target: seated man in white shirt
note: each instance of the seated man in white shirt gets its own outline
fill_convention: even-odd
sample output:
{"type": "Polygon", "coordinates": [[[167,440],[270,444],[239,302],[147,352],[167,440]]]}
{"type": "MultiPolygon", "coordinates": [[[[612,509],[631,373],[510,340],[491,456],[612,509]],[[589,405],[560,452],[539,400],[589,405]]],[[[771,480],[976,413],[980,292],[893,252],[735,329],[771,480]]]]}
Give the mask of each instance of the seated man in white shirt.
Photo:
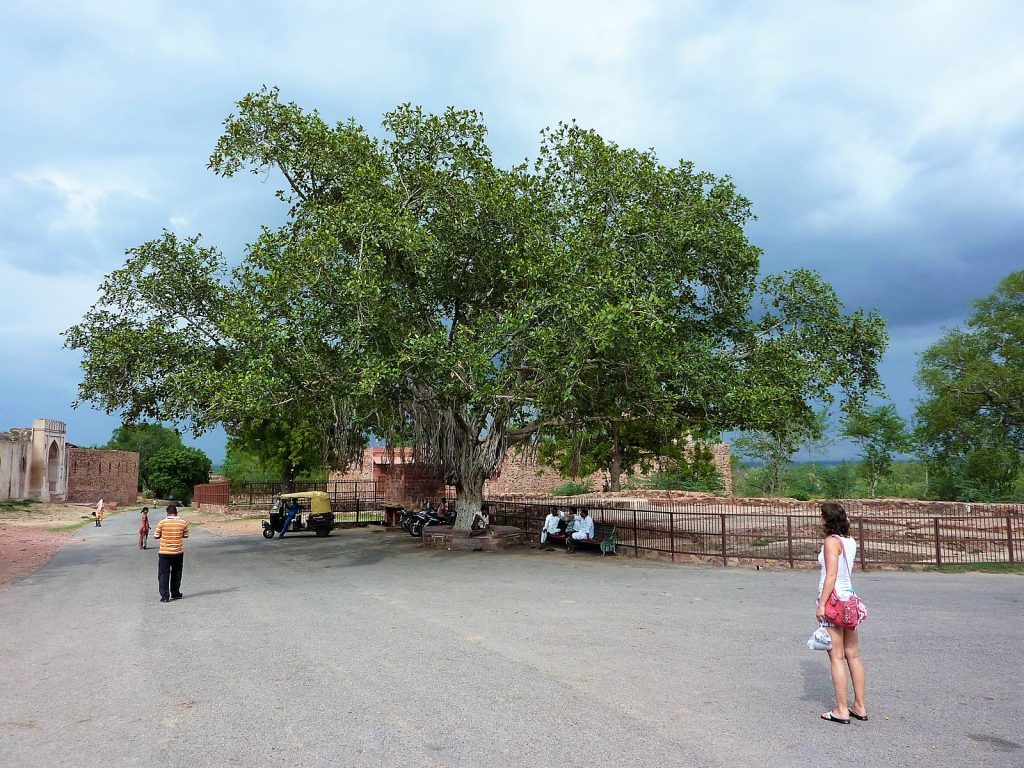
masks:
{"type": "Polygon", "coordinates": [[[564,516],[560,509],[555,509],[546,516],[542,528],[540,535],[540,541],[543,545],[546,542],[549,535],[557,535],[561,532],[560,530],[564,523],[564,516]]]}
{"type": "Polygon", "coordinates": [[[589,541],[594,539],[595,535],[594,523],[587,510],[583,509],[580,513],[575,522],[575,530],[566,537],[566,544],[567,552],[575,553],[575,541],[589,541]]]}

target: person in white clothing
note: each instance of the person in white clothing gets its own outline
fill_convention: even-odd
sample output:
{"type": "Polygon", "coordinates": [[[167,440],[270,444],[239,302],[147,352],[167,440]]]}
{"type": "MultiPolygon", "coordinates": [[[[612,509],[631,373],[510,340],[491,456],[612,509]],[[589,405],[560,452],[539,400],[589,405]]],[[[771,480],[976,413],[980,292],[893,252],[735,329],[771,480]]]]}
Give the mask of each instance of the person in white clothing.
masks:
{"type": "Polygon", "coordinates": [[[828,631],[832,640],[832,647],[828,652],[835,695],[835,707],[820,716],[823,720],[848,725],[851,717],[861,721],[869,720],[865,702],[866,690],[866,674],[860,654],[858,634],[856,628],[836,627],[824,619],[825,606],[834,589],[840,600],[848,599],[853,592],[851,572],[856,557],[857,543],[850,535],[850,525],[845,508],[837,502],[825,502],[820,506],[825,538],[818,559],[821,568],[820,573],[816,618],[828,631]],[[848,704],[848,683],[853,680],[854,704],[848,704]]]}
{"type": "Polygon", "coordinates": [[[567,552],[571,553],[575,553],[575,542],[584,540],[589,541],[594,539],[595,535],[594,523],[587,510],[583,509],[580,513],[575,522],[575,528],[573,532],[566,537],[566,542],[567,552]]]}
{"type": "Polygon", "coordinates": [[[542,544],[546,542],[549,535],[558,535],[565,519],[563,513],[558,508],[546,515],[540,535],[540,540],[542,544]]]}

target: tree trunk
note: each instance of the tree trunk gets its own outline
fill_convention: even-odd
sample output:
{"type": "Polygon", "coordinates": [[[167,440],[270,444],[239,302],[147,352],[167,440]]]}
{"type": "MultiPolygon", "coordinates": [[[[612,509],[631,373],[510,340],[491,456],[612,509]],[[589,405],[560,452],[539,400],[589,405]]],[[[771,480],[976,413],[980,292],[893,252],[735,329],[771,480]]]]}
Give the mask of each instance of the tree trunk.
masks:
{"type": "Polygon", "coordinates": [[[454,529],[460,531],[470,531],[475,515],[481,510],[483,496],[484,476],[480,474],[456,485],[456,518],[454,529]]]}
{"type": "Polygon", "coordinates": [[[609,467],[610,483],[609,490],[612,492],[619,492],[621,488],[622,460],[623,450],[620,434],[620,424],[616,421],[613,425],[613,441],[611,462],[609,467]]]}

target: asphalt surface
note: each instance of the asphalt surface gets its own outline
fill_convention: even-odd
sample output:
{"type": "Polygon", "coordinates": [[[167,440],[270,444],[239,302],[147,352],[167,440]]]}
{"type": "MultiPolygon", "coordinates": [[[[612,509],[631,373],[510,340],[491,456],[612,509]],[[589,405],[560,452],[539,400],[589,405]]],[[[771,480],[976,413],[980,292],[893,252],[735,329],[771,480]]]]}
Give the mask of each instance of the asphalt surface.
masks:
{"type": "Polygon", "coordinates": [[[857,574],[856,584],[872,613],[861,631],[868,676],[870,722],[841,726],[818,719],[832,704],[825,654],[805,649],[812,628],[817,572],[693,566],[522,548],[501,554],[424,551],[405,533],[341,529],[325,540],[305,534],[267,542],[260,537],[220,538],[196,528],[187,543],[181,601],[158,603],[155,551],[136,548],[137,515],[126,511],[81,532],[42,570],[0,592],[0,765],[5,766],[478,766],[1024,766],[1021,652],[1024,577],[892,572],[857,574]]]}

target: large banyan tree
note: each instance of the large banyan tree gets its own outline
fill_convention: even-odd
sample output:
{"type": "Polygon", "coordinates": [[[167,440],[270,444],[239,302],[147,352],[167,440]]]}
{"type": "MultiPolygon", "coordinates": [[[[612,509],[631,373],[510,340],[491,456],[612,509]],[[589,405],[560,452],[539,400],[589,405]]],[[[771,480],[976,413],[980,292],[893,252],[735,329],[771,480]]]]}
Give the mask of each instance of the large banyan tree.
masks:
{"type": "Polygon", "coordinates": [[[373,137],[352,120],[334,125],[265,89],[241,99],[208,163],[225,178],[246,170],[283,179],[278,196],[288,209],[284,225],[263,228],[236,267],[198,237],[163,236],[128,251],[125,265],[104,279],[97,304],[66,335],[66,345],[84,353],[79,397],[131,422],[141,419],[171,420],[201,431],[219,423],[235,434],[269,422],[302,425],[302,435],[321,434],[326,461],[344,466],[372,439],[406,445],[457,489],[457,527],[468,528],[482,498],[484,482],[512,446],[534,440],[545,430],[633,423],[687,424],[703,432],[814,418],[814,403],[838,393],[850,404],[878,385],[876,365],[885,344],[884,323],[874,314],[844,312],[832,289],[807,270],[758,280],[759,252],[743,234],[751,209],[728,179],[697,171],[688,162],[664,167],[652,151],[625,150],[572,123],[542,132],[537,160],[506,169],[495,165],[480,114],[452,109],[435,116],[405,105],[384,116],[382,137],[373,137]]]}

